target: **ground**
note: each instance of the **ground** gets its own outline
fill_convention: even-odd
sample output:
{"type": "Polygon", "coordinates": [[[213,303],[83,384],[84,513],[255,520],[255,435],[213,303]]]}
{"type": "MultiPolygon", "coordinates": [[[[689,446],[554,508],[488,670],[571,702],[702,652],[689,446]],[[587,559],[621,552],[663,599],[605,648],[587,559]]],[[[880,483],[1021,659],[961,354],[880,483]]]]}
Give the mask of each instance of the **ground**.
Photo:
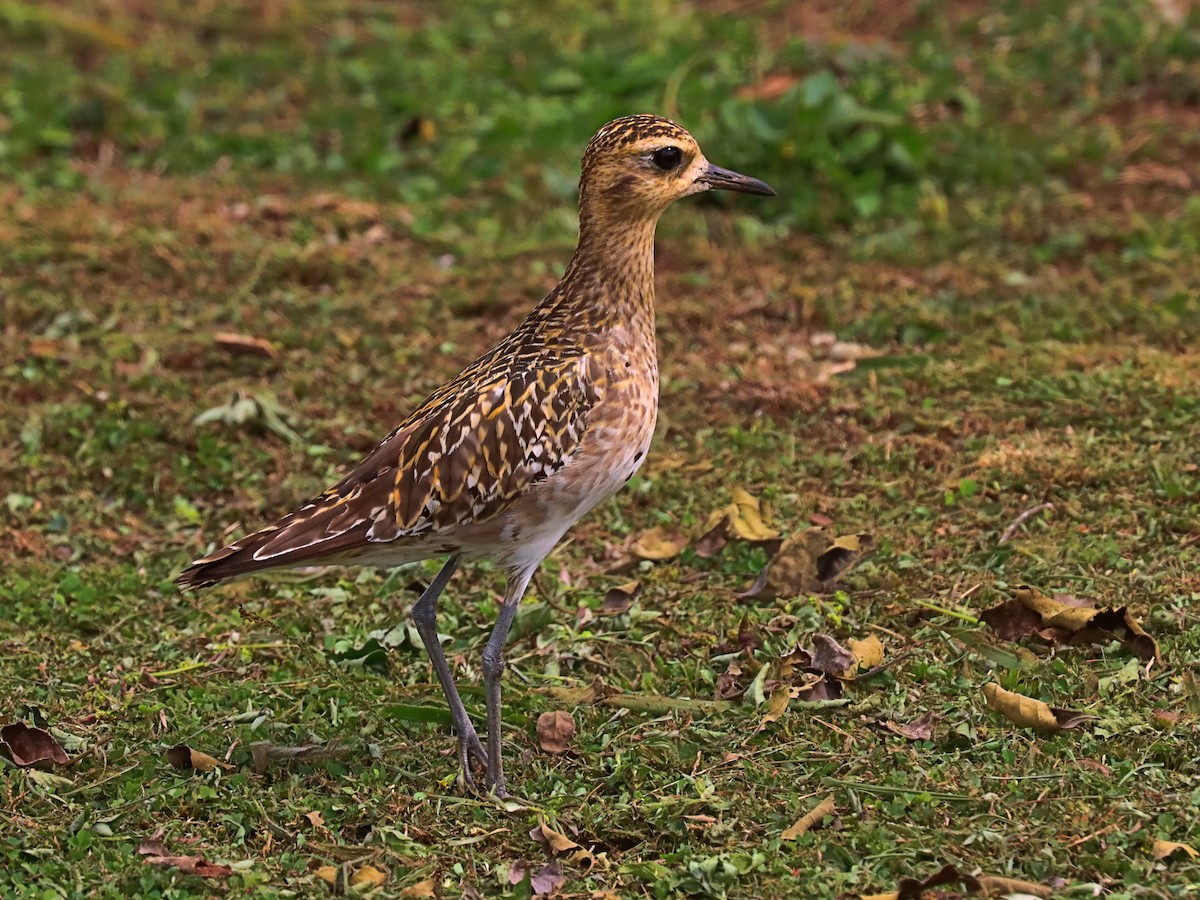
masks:
{"type": "MultiPolygon", "coordinates": [[[[1157,841],[1198,845],[1200,582],[1200,18],[1188,2],[776,4],[556,3],[444,11],[424,3],[37,4],[0,2],[7,68],[0,76],[0,366],[0,610],[0,722],[47,730],[68,761],[24,767],[0,752],[4,896],[317,896],[342,889],[386,896],[853,896],[888,892],[943,868],[1029,882],[1006,891],[1074,896],[1192,896],[1200,886],[1200,862],[1157,841]],[[279,515],[326,486],[430,390],[509,330],[560,274],[572,249],[576,161],[589,135],[609,117],[661,110],[694,129],[713,161],[771,181],[780,197],[688,200],[666,214],[657,251],[663,417],[646,471],[577,528],[543,568],[515,624],[505,698],[511,799],[472,795],[458,786],[447,715],[427,661],[406,626],[414,586],[436,570],[301,572],[182,595],[170,578],[206,548],[279,515]],[[699,538],[741,491],[767,505],[764,538],[822,525],[838,535],[870,534],[875,549],[836,582],[815,582],[778,561],[774,589],[744,595],[779,541],[699,538]],[[1024,586],[1131,613],[1158,650],[1103,632],[1072,646],[1061,631],[1019,638],[980,620],[1024,586]],[[882,642],[883,666],[846,682],[843,699],[814,702],[792,650],[824,636],[882,642]],[[1064,731],[1035,731],[988,708],[986,684],[1090,716],[1064,731]],[[562,754],[534,723],[558,710],[576,723],[562,754]]],[[[440,627],[473,713],[480,713],[479,656],[497,605],[497,574],[484,565],[460,572],[443,599],[440,627]]],[[[959,896],[959,881],[924,896],[959,896]]]]}

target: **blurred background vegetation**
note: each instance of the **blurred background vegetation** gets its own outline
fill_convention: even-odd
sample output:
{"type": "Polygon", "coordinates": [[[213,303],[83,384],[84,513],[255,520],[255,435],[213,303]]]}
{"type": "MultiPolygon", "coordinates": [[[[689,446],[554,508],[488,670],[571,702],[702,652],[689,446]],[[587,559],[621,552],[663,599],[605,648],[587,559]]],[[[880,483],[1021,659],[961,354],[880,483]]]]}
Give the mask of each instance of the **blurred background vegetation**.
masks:
{"type": "MultiPolygon", "coordinates": [[[[79,186],[92,166],[109,164],[177,174],[222,169],[282,173],[412,205],[414,234],[453,243],[468,240],[492,247],[559,234],[572,206],[581,144],[602,122],[635,109],[674,116],[727,159],[785,189],[766,215],[774,224],[811,229],[946,215],[947,206],[1005,201],[1016,190],[1051,196],[1069,191],[1092,166],[1111,179],[1104,166],[1127,142],[1111,103],[1196,106],[1200,101],[1200,31],[1181,20],[1191,4],[1136,5],[1115,0],[972,3],[676,3],[665,0],[462,4],[266,0],[256,4],[106,2],[73,6],[4,0],[0,15],[8,50],[0,81],[0,173],[25,188],[79,186]],[[547,210],[517,237],[506,230],[518,210],[547,210]]],[[[1164,122],[1151,141],[1177,141],[1180,155],[1195,150],[1194,139],[1164,122]]]]}

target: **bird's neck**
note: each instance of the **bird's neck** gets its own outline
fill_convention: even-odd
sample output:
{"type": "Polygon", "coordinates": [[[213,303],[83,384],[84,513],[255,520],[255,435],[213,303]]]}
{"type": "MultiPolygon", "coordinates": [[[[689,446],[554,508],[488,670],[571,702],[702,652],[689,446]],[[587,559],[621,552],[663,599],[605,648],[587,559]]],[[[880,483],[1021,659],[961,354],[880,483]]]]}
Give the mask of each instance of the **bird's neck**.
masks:
{"type": "Polygon", "coordinates": [[[612,326],[630,327],[653,336],[654,302],[654,238],[657,218],[617,220],[585,215],[581,216],[579,245],[556,291],[558,302],[569,308],[569,314],[597,327],[612,326]]]}

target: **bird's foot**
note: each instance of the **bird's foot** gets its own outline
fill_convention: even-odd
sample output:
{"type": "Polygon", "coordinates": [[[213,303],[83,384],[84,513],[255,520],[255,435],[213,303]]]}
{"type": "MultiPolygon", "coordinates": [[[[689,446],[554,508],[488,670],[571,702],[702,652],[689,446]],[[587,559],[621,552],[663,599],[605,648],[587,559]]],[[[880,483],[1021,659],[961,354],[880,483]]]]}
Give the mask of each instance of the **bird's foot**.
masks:
{"type": "Polygon", "coordinates": [[[472,761],[486,767],[487,763],[487,754],[485,748],[472,725],[468,722],[465,728],[458,732],[459,757],[464,784],[470,789],[474,790],[476,786],[472,768],[472,761]]]}

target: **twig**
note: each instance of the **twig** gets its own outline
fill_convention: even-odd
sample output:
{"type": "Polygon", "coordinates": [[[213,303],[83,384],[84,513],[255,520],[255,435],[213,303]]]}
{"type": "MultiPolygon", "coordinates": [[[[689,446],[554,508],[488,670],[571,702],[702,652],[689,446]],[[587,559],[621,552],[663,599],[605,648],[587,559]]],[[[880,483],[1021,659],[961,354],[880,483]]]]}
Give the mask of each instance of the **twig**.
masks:
{"type": "Polygon", "coordinates": [[[1054,504],[1050,502],[1046,502],[1025,510],[1019,514],[1011,524],[1004,531],[999,539],[999,544],[1004,544],[1011,540],[1015,535],[1017,531],[1024,523],[1037,514],[1055,509],[1054,504]]]}

